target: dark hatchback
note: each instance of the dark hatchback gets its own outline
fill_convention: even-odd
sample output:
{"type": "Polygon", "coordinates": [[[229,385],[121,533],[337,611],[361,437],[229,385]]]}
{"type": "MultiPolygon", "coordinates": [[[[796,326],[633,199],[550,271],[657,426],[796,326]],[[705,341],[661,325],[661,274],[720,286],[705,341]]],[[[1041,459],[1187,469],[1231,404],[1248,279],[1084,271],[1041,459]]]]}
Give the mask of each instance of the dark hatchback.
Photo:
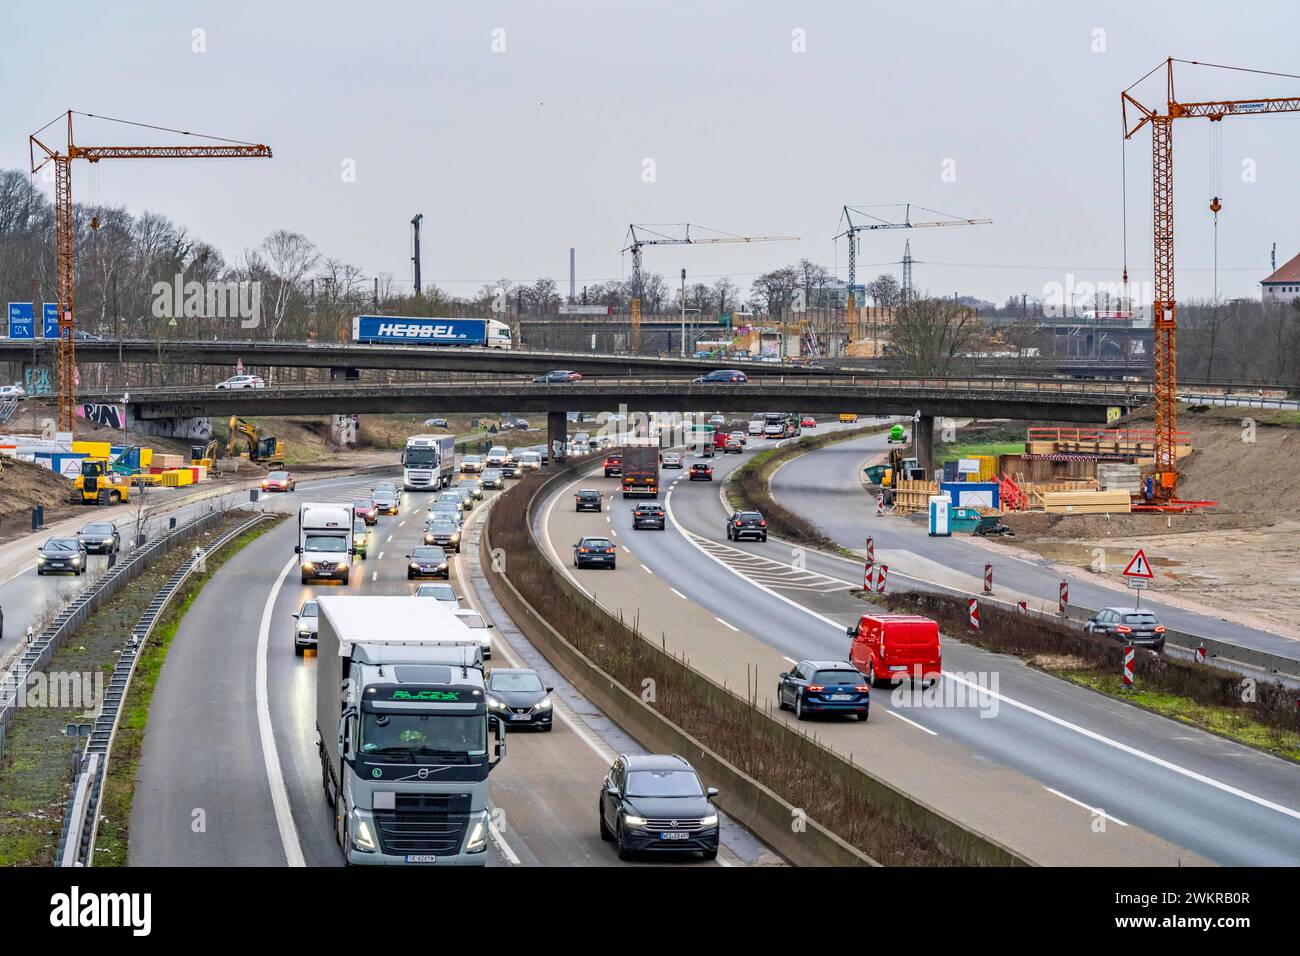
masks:
{"type": "Polygon", "coordinates": [[[616,548],[609,539],[602,537],[585,537],[574,545],[573,563],[575,568],[592,567],[607,567],[613,570],[616,566],[616,548]]]}
{"type": "Polygon", "coordinates": [[[706,860],[716,859],[719,846],[719,816],[713,801],[718,792],[715,788],[704,788],[692,766],[682,757],[675,755],[619,755],[604,780],[599,799],[599,828],[602,840],[615,842],[620,859],[627,859],[638,852],[669,853],[700,852],[706,860]]]}
{"type": "Polygon", "coordinates": [[[554,688],[544,685],[536,671],[528,669],[500,668],[490,671],[486,683],[489,711],[513,726],[531,726],[545,732],[550,731],[553,725],[553,706],[550,695],[554,688]]]}
{"type": "Polygon", "coordinates": [[[868,719],[870,700],[870,687],[866,678],[849,662],[804,660],[798,663],[790,672],[780,674],[777,695],[779,709],[793,709],[800,720],[813,713],[846,713],[855,715],[861,722],[868,719]]]}
{"type": "Polygon", "coordinates": [[[748,380],[742,371],[731,369],[715,370],[694,379],[694,383],[744,383],[748,380]]]}
{"type": "Polygon", "coordinates": [[[37,562],[37,575],[43,575],[48,573],[65,572],[80,575],[84,573],[87,562],[86,550],[77,537],[57,537],[48,539],[39,550],[37,562]]]}
{"type": "Polygon", "coordinates": [[[637,505],[634,510],[632,516],[633,529],[640,529],[647,528],[662,530],[666,529],[666,511],[662,504],[651,502],[644,502],[637,505]]]}
{"type": "Polygon", "coordinates": [[[727,539],[739,541],[747,537],[760,541],[767,541],[767,524],[761,513],[754,511],[740,511],[732,514],[727,524],[727,539]]]}
{"type": "Polygon", "coordinates": [[[440,546],[416,546],[408,557],[409,562],[407,573],[408,580],[428,577],[449,579],[450,575],[448,554],[440,546]]]}
{"type": "Polygon", "coordinates": [[[713,471],[711,466],[703,463],[693,463],[689,470],[688,480],[693,481],[699,480],[712,481],[713,475],[713,471]]]}
{"type": "Polygon", "coordinates": [[[596,490],[584,489],[575,494],[575,511],[579,512],[584,511],[596,511],[598,512],[602,510],[602,497],[600,492],[596,490]]]}
{"type": "Polygon", "coordinates": [[[117,552],[120,548],[121,543],[120,534],[111,522],[92,522],[83,527],[77,536],[82,545],[88,553],[95,553],[108,554],[117,552]]]}
{"type": "Polygon", "coordinates": [[[1110,607],[1099,611],[1086,623],[1086,630],[1092,633],[1105,635],[1132,645],[1162,651],[1165,643],[1166,630],[1152,611],[1132,608],[1110,607]]]}

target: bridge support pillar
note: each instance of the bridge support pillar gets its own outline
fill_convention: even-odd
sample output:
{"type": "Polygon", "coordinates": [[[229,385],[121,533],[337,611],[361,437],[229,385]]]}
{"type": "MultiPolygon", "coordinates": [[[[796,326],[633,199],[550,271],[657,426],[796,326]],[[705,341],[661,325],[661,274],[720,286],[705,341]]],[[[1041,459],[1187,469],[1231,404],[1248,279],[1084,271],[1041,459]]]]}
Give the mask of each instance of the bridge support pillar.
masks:
{"type": "Polygon", "coordinates": [[[562,411],[549,411],[547,415],[547,435],[550,463],[557,466],[565,462],[565,453],[567,442],[567,413],[562,411]]]}
{"type": "Polygon", "coordinates": [[[933,415],[921,415],[914,423],[914,451],[919,467],[924,468],[927,479],[934,479],[934,428],[935,420],[933,415]]]}

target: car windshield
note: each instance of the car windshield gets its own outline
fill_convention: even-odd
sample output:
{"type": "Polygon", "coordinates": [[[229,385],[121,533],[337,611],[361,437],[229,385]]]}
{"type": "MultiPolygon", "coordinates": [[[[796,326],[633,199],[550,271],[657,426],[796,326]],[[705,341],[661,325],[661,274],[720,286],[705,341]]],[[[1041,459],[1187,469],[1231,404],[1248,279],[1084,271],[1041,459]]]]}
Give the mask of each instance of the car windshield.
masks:
{"type": "Polygon", "coordinates": [[[354,500],[354,507],[367,508],[371,507],[372,504],[372,500],[368,498],[359,498],[354,500]]]}
{"type": "Polygon", "coordinates": [[[600,497],[600,493],[596,491],[580,491],[578,496],[584,499],[595,499],[600,497]]]}
{"type": "Polygon", "coordinates": [[[638,505],[636,510],[640,512],[657,513],[664,511],[661,505],[644,505],[638,505]]]}
{"type": "Polygon", "coordinates": [[[584,539],[581,546],[591,548],[609,548],[613,546],[608,539],[600,538],[590,538],[584,539]]]}
{"type": "Polygon", "coordinates": [[[487,749],[486,721],[483,716],[454,715],[362,713],[359,750],[363,753],[380,753],[393,754],[405,752],[415,755],[463,754],[470,756],[486,755],[487,749]]]}
{"type": "Polygon", "coordinates": [[[111,535],[114,531],[114,525],[104,523],[102,524],[88,524],[83,530],[82,534],[97,535],[111,535]]]}
{"type": "Polygon", "coordinates": [[[692,770],[673,770],[671,771],[634,771],[628,774],[627,797],[698,797],[704,794],[697,776],[692,770]]]}
{"type": "Polygon", "coordinates": [[[413,549],[412,558],[420,560],[441,560],[446,556],[440,547],[428,546],[420,546],[413,549]]]}
{"type": "Polygon", "coordinates": [[[45,544],[46,549],[60,551],[73,551],[77,550],[78,544],[76,540],[72,539],[51,539],[45,544]]]}
{"type": "Polygon", "coordinates": [[[363,534],[368,535],[368,529],[364,521],[358,520],[354,525],[353,532],[354,530],[354,535],[359,535],[363,534]]]}
{"type": "Polygon", "coordinates": [[[540,454],[533,452],[526,452],[521,455],[521,460],[528,462],[536,462],[540,460],[540,454]]]}
{"type": "Polygon", "coordinates": [[[539,691],[543,690],[543,685],[540,679],[536,674],[528,673],[515,673],[496,671],[489,676],[489,689],[506,692],[520,692],[539,691]]]}
{"type": "Polygon", "coordinates": [[[432,597],[438,600],[451,601],[456,601],[457,598],[453,589],[449,584],[433,584],[431,585],[423,585],[417,590],[417,595],[421,597],[432,597]]]}
{"type": "Polygon", "coordinates": [[[304,550],[310,552],[344,553],[347,549],[347,544],[345,538],[341,536],[325,535],[307,535],[304,545],[304,550]]]}
{"type": "Polygon", "coordinates": [[[482,461],[482,456],[478,455],[466,455],[463,459],[464,462],[469,463],[478,463],[482,461]]]}
{"type": "Polygon", "coordinates": [[[833,670],[818,670],[813,677],[813,683],[832,685],[843,685],[847,684],[854,685],[861,683],[862,678],[858,671],[854,670],[837,669],[833,670]]]}
{"type": "Polygon", "coordinates": [[[758,521],[762,520],[762,515],[757,512],[741,512],[736,516],[740,519],[746,521],[758,521]]]}
{"type": "Polygon", "coordinates": [[[484,479],[489,481],[500,477],[501,474],[499,470],[495,469],[489,469],[484,472],[484,479]]]}
{"type": "Polygon", "coordinates": [[[468,627],[474,629],[486,629],[486,623],[480,614],[473,613],[468,614],[459,614],[455,616],[468,627]]]}
{"type": "Polygon", "coordinates": [[[1148,613],[1136,614],[1131,613],[1124,616],[1124,623],[1131,625],[1142,626],[1155,626],[1158,622],[1156,616],[1148,613]]]}
{"type": "Polygon", "coordinates": [[[446,520],[435,520],[428,523],[427,527],[429,531],[437,533],[453,533],[457,530],[454,522],[446,520]]]}
{"type": "Polygon", "coordinates": [[[318,604],[314,601],[309,601],[304,604],[300,612],[300,617],[318,617],[318,604]]]}
{"type": "Polygon", "coordinates": [[[287,479],[289,473],[281,471],[274,471],[269,473],[268,478],[272,480],[282,480],[287,479]]]}

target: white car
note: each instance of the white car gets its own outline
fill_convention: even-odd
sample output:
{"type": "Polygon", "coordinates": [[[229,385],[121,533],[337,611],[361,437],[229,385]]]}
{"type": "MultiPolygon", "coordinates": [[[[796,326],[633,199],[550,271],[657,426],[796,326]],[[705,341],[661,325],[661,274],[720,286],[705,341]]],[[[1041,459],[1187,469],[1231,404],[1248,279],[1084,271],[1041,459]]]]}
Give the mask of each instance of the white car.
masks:
{"type": "Polygon", "coordinates": [[[318,605],[316,601],[310,599],[305,601],[298,613],[293,615],[296,620],[294,646],[295,654],[301,656],[306,648],[316,646],[318,637],[318,605]]]}
{"type": "Polygon", "coordinates": [[[265,382],[262,377],[254,375],[235,375],[222,382],[218,383],[214,388],[223,389],[265,388],[265,382]]]}
{"type": "Polygon", "coordinates": [[[490,631],[495,626],[487,621],[475,610],[459,608],[454,610],[453,614],[474,632],[479,641],[483,659],[492,658],[492,647],[490,631]]]}
{"type": "Polygon", "coordinates": [[[510,458],[510,451],[504,446],[492,446],[489,450],[486,457],[486,468],[499,468],[507,462],[510,458]]]}
{"type": "Polygon", "coordinates": [[[520,454],[519,459],[522,468],[526,470],[538,470],[541,466],[541,457],[540,453],[533,451],[525,451],[520,454]]]}
{"type": "Polygon", "coordinates": [[[21,385],[16,384],[0,386],[0,402],[6,401],[11,399],[24,400],[27,396],[24,388],[21,385]]]}
{"type": "Polygon", "coordinates": [[[415,597],[426,598],[433,598],[448,608],[454,611],[460,609],[460,596],[456,594],[454,588],[449,583],[423,583],[418,586],[415,592],[415,597]]]}
{"type": "Polygon", "coordinates": [[[764,432],[764,422],[762,419],[750,420],[748,426],[748,434],[751,436],[763,436],[764,432]]]}

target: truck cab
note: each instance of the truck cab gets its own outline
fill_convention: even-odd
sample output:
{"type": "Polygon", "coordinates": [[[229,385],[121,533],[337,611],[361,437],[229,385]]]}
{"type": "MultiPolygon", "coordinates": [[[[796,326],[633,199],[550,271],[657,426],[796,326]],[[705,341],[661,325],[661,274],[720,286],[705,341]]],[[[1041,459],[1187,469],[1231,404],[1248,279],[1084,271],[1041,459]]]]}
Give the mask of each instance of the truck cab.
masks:
{"type": "Polygon", "coordinates": [[[326,503],[302,503],[299,512],[299,537],[295,552],[299,555],[301,580],[305,584],[315,580],[336,580],[345,585],[349,583],[351,559],[355,552],[353,534],[354,520],[352,509],[346,506],[326,503]]]}

